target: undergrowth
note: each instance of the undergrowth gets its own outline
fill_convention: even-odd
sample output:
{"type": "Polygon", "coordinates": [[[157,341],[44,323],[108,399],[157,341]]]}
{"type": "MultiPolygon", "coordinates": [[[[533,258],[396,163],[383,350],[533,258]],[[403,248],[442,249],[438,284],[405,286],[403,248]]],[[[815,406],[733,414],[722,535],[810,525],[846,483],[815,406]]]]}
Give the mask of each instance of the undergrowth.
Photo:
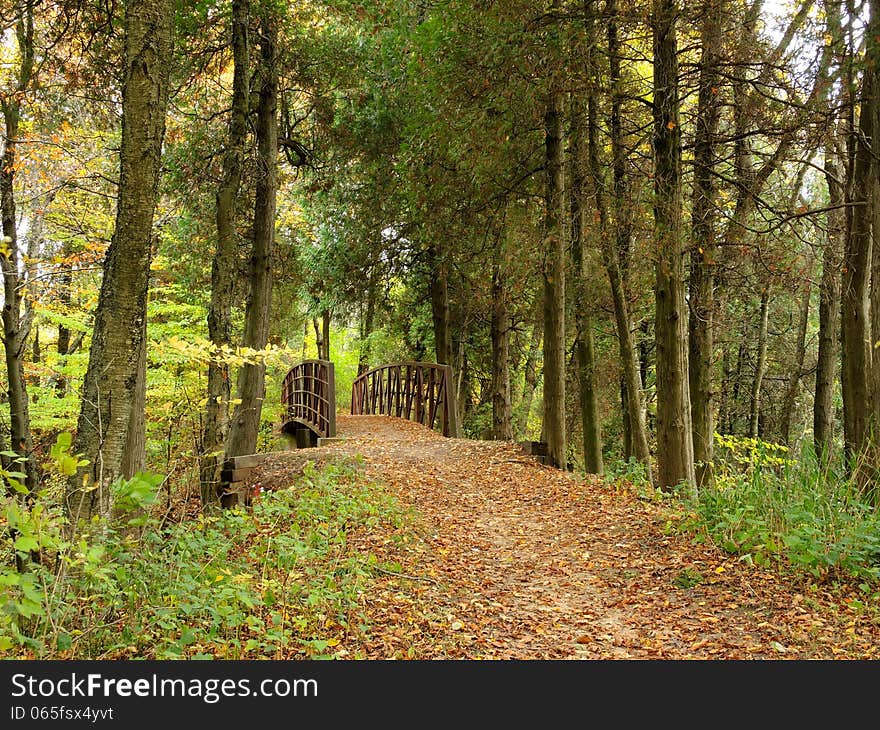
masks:
{"type": "Polygon", "coordinates": [[[844,470],[822,462],[808,449],[793,459],[785,446],[754,439],[716,435],[716,456],[713,485],[702,488],[695,497],[687,497],[682,489],[686,515],[680,526],[698,535],[705,535],[727,552],[759,565],[775,565],[796,570],[815,582],[858,581],[863,592],[877,593],[880,576],[880,515],[844,470]]]}
{"type": "Polygon", "coordinates": [[[391,497],[363,479],[354,460],[315,469],[311,463],[289,489],[265,492],[248,508],[223,511],[178,524],[162,526],[159,517],[144,517],[162,478],[146,474],[116,485],[137,517],[112,524],[96,524],[90,534],[66,540],[61,510],[39,500],[29,508],[16,498],[7,498],[4,512],[8,525],[17,528],[18,544],[13,544],[9,529],[2,530],[3,552],[38,550],[42,560],[21,573],[8,564],[1,569],[0,653],[23,658],[246,658],[331,657],[343,637],[362,634],[367,628],[361,606],[377,562],[374,556],[351,550],[346,540],[349,530],[401,525],[405,515],[391,497]]]}

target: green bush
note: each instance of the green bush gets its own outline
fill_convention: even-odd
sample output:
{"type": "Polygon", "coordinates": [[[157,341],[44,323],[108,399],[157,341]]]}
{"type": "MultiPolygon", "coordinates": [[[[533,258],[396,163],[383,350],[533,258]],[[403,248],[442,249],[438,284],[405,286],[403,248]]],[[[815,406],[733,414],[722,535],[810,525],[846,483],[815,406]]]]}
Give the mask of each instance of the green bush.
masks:
{"type": "Polygon", "coordinates": [[[819,461],[807,449],[797,459],[789,458],[787,447],[754,439],[716,435],[717,456],[713,485],[705,487],[687,504],[693,516],[692,528],[704,527],[709,536],[725,550],[759,564],[773,561],[795,567],[819,580],[850,578],[876,580],[880,575],[880,516],[848,476],[819,461]]]}
{"type": "MultiPolygon", "coordinates": [[[[69,654],[78,658],[136,657],[159,658],[259,658],[300,653],[306,656],[327,656],[341,633],[362,630],[358,607],[366,579],[374,572],[376,557],[351,550],[347,543],[348,531],[388,523],[395,528],[404,517],[392,499],[360,477],[357,463],[352,460],[317,470],[310,465],[290,489],[263,492],[249,509],[235,509],[164,527],[156,517],[132,520],[116,519],[113,524],[92,523],[89,533],[65,540],[63,514],[37,503],[27,509],[14,499],[5,505],[8,524],[19,530],[20,549],[39,549],[45,558],[19,574],[12,566],[0,571],[4,595],[0,624],[0,649],[24,656],[48,659],[69,654]]],[[[142,517],[154,500],[162,479],[152,474],[117,483],[117,507],[142,517]]]]}

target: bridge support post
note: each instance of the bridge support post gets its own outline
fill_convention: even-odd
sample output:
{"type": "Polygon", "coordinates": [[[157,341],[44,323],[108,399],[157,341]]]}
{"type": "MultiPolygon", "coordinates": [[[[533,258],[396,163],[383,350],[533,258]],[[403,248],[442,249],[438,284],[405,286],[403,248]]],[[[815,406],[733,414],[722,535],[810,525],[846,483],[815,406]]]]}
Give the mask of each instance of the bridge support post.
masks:
{"type": "Polygon", "coordinates": [[[451,365],[445,365],[446,372],[445,381],[445,397],[447,400],[447,407],[446,412],[448,421],[447,428],[443,429],[453,438],[460,438],[461,435],[458,408],[458,399],[451,365]]]}

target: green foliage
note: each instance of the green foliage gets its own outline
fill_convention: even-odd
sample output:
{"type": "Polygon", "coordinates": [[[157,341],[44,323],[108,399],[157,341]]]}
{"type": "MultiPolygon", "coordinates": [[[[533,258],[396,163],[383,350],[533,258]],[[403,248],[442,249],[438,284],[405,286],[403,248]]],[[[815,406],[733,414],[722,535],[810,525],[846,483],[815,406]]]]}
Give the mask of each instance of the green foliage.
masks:
{"type": "Polygon", "coordinates": [[[773,562],[801,570],[818,580],[856,577],[873,580],[880,578],[880,515],[866,500],[852,480],[822,464],[808,451],[796,459],[785,458],[786,447],[757,440],[716,436],[720,456],[713,486],[704,488],[688,506],[692,510],[689,528],[704,529],[714,542],[730,553],[740,555],[744,560],[764,565],[773,562]]]}
{"type": "Polygon", "coordinates": [[[606,481],[618,487],[625,485],[633,485],[637,490],[641,491],[650,490],[651,484],[647,474],[646,465],[632,457],[628,460],[618,460],[612,461],[605,465],[605,472],[604,477],[606,481]]]}
{"type": "Polygon", "coordinates": [[[290,489],[263,493],[251,508],[206,515],[163,528],[148,512],[163,477],[145,473],[114,485],[118,510],[136,518],[92,526],[90,533],[69,541],[62,536],[64,519],[58,511],[47,510],[39,503],[26,510],[13,500],[5,505],[8,523],[18,529],[23,549],[39,549],[46,558],[26,573],[0,572],[5,597],[0,622],[0,648],[33,657],[254,658],[285,656],[331,657],[341,634],[364,630],[357,611],[365,584],[377,562],[374,556],[351,549],[347,539],[349,531],[379,525],[400,526],[404,514],[392,499],[360,477],[357,462],[349,460],[318,470],[310,463],[290,489]],[[139,538],[125,527],[133,524],[144,526],[139,538]]]}
{"type": "Polygon", "coordinates": [[[678,588],[687,589],[692,588],[704,582],[705,578],[699,571],[687,566],[677,574],[673,582],[678,588]]]}
{"type": "MultiPolygon", "coordinates": [[[[156,502],[158,489],[164,480],[164,475],[139,472],[129,479],[118,478],[111,486],[114,497],[114,505],[116,510],[125,513],[141,512],[149,509],[156,502]]],[[[141,514],[126,520],[127,525],[144,525],[148,519],[147,514],[141,514]]]]}

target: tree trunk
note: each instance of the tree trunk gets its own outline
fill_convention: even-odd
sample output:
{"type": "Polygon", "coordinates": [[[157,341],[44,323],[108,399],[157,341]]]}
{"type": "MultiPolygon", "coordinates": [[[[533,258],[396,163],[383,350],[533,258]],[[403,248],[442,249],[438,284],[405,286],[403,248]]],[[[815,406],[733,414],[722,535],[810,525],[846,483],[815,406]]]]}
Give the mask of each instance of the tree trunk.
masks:
{"type": "Polygon", "coordinates": [[[766,368],[767,344],[769,305],[769,284],[763,288],[761,296],[755,373],[750,394],[750,402],[749,437],[757,438],[759,433],[760,398],[762,386],[766,368]]]}
{"type": "Polygon", "coordinates": [[[221,353],[222,348],[229,347],[232,341],[232,311],[238,255],[238,237],[236,232],[237,204],[245,153],[249,107],[249,0],[232,0],[231,41],[233,56],[233,89],[227,145],[223,161],[223,175],[216,194],[215,211],[217,239],[212,269],[211,298],[207,319],[209,339],[219,355],[209,363],[205,417],[201,449],[201,496],[203,507],[219,504],[219,468],[228,430],[229,403],[231,394],[230,370],[221,353]]]}
{"type": "Polygon", "coordinates": [[[810,303],[812,284],[809,273],[813,270],[813,257],[809,256],[806,267],[807,275],[802,286],[801,299],[799,304],[797,338],[795,345],[795,362],[790,374],[783,403],[781,429],[781,435],[783,443],[790,445],[791,441],[791,424],[797,402],[797,395],[803,373],[806,350],[806,339],[809,319],[810,303]]]}
{"type": "MultiPolygon", "coordinates": [[[[492,367],[491,392],[493,412],[491,438],[497,440],[513,440],[512,428],[511,397],[510,386],[510,333],[511,325],[508,304],[508,294],[502,262],[496,261],[492,274],[492,317],[491,321],[492,367]]],[[[503,254],[496,253],[497,258],[503,258],[503,254]]]]}
{"type": "Polygon", "coordinates": [[[325,309],[322,313],[322,351],[320,359],[330,361],[330,334],[331,314],[329,309],[325,309]]]}
{"type": "MultiPolygon", "coordinates": [[[[584,110],[575,96],[571,102],[570,176],[571,180],[569,198],[571,241],[576,333],[575,350],[579,391],[584,466],[587,473],[599,474],[603,472],[602,446],[595,378],[595,354],[591,308],[586,297],[586,268],[584,254],[586,207],[583,203],[584,195],[584,177],[581,144],[584,110]]],[[[590,92],[587,98],[587,151],[593,186],[593,200],[603,232],[607,221],[606,204],[604,198],[604,179],[600,164],[597,134],[598,101],[596,92],[590,92]]],[[[588,38],[596,39],[596,2],[592,0],[586,5],[585,20],[588,38]]],[[[599,76],[596,58],[597,43],[591,43],[587,58],[589,78],[595,83],[599,76]]]]}
{"type": "Polygon", "coordinates": [[[362,325],[361,347],[359,357],[357,374],[361,375],[369,369],[371,356],[370,349],[370,337],[374,328],[375,313],[378,296],[379,265],[375,261],[369,272],[366,309],[362,325]]]}
{"type": "Polygon", "coordinates": [[[431,271],[430,293],[431,297],[435,350],[435,357],[438,364],[453,364],[453,348],[450,330],[447,269],[442,252],[438,247],[432,245],[429,249],[429,255],[431,271]]]}
{"type": "Polygon", "coordinates": [[[612,207],[614,218],[614,248],[606,251],[607,244],[603,241],[603,262],[610,280],[621,365],[621,408],[624,437],[624,453],[627,460],[632,456],[646,465],[649,475],[651,470],[643,390],[643,380],[639,375],[640,368],[629,309],[629,285],[628,281],[629,255],[633,226],[633,207],[630,202],[627,169],[628,150],[623,138],[622,109],[624,95],[621,89],[621,55],[618,35],[617,0],[607,0],[606,7],[611,97],[610,121],[613,181],[612,207]]]}
{"type": "Polygon", "coordinates": [[[34,9],[32,3],[27,3],[15,31],[19,56],[16,83],[12,93],[2,96],[2,111],[4,123],[4,146],[0,169],[0,208],[2,212],[2,232],[6,242],[4,251],[0,251],[0,269],[3,275],[4,303],[2,313],[3,339],[7,377],[7,391],[10,414],[10,446],[17,456],[24,460],[19,470],[25,474],[24,485],[29,495],[34,495],[39,483],[38,466],[34,458],[27,387],[24,375],[22,359],[28,333],[22,318],[22,301],[23,289],[19,267],[19,244],[17,232],[16,207],[14,186],[18,162],[17,151],[22,99],[31,82],[34,64],[34,9]]]}
{"type": "Polygon", "coordinates": [[[518,417],[516,423],[516,434],[526,437],[528,429],[528,420],[531,410],[532,403],[539,376],[537,365],[539,352],[542,348],[543,320],[543,305],[540,294],[536,298],[536,310],[524,366],[523,384],[521,401],[518,407],[518,417]]]}
{"type": "Polygon", "coordinates": [[[737,358],[733,376],[728,426],[727,432],[730,434],[735,434],[739,423],[741,413],[740,404],[740,392],[742,388],[743,365],[746,357],[746,341],[745,337],[747,328],[744,326],[737,352],[737,358]]]}
{"type": "Polygon", "coordinates": [[[562,220],[564,212],[563,185],[562,94],[555,89],[550,92],[544,117],[546,174],[544,259],[542,269],[544,292],[543,300],[544,312],[543,423],[547,447],[547,463],[563,470],[566,466],[565,395],[565,244],[562,228],[562,220]]]}
{"type": "MultiPolygon", "coordinates": [[[[268,339],[273,278],[274,234],[277,188],[278,127],[277,110],[278,97],[277,40],[277,21],[267,9],[260,21],[260,44],[259,97],[256,122],[256,135],[259,172],[255,189],[255,200],[253,222],[253,239],[249,272],[249,292],[245,314],[245,322],[242,345],[257,350],[264,349],[268,339]]],[[[255,453],[265,390],[265,362],[261,361],[243,365],[239,372],[237,382],[238,403],[232,417],[225,452],[227,457],[255,453]]]]}
{"type": "Polygon", "coordinates": [[[866,51],[862,85],[859,127],[855,135],[855,157],[852,183],[850,225],[847,237],[841,289],[842,303],[841,323],[844,372],[842,378],[845,441],[847,454],[851,457],[859,457],[866,444],[868,421],[871,410],[870,374],[872,369],[871,324],[869,317],[869,293],[873,240],[871,228],[872,206],[876,184],[872,144],[878,81],[877,65],[879,61],[876,40],[878,19],[873,11],[876,3],[872,2],[871,20],[866,32],[866,51]]]}
{"type": "Polygon", "coordinates": [[[122,474],[132,419],[143,419],[143,413],[132,414],[136,395],[146,317],[146,304],[151,254],[151,228],[157,196],[169,85],[169,62],[173,41],[172,26],[173,14],[170,0],[128,0],[125,6],[125,46],[123,66],[122,133],[116,224],[104,265],[104,274],[98,301],[89,360],[82,391],[82,402],[72,451],[89,459],[88,476],[95,489],[83,492],[83,473],[74,476],[68,481],[67,508],[73,519],[97,514],[109,515],[113,505],[109,485],[122,474]]]}
{"type": "Polygon", "coordinates": [[[690,256],[689,306],[689,388],[691,404],[695,474],[698,488],[711,484],[712,478],[714,435],[712,377],[712,363],[714,347],[715,275],[718,254],[715,242],[716,194],[715,172],[716,140],[721,113],[720,82],[719,70],[722,62],[723,33],[726,4],[725,0],[708,0],[704,3],[701,34],[702,49],[694,153],[694,188],[692,208],[692,238],[690,256]]]}
{"type": "MultiPolygon", "coordinates": [[[[871,262],[869,303],[870,309],[868,352],[875,353],[880,337],[880,227],[880,163],[875,139],[880,139],[880,0],[869,0],[870,19],[865,30],[865,46],[863,82],[853,188],[853,203],[864,201],[864,205],[853,208],[853,248],[868,249],[867,260],[871,262]]],[[[867,442],[862,448],[866,450],[864,492],[876,505],[880,505],[880,483],[877,478],[880,467],[880,357],[869,355],[870,375],[868,390],[871,397],[863,440],[867,442]]]]}
{"type": "Polygon", "coordinates": [[[138,358],[136,382],[134,387],[125,446],[121,468],[121,475],[126,479],[132,478],[135,474],[144,470],[146,462],[146,422],[144,417],[146,401],[146,353],[147,349],[146,332],[146,321],[144,321],[141,346],[138,358]]]}
{"type": "Polygon", "coordinates": [[[839,350],[838,335],[840,320],[841,292],[841,279],[840,270],[846,235],[846,217],[843,207],[845,198],[842,183],[842,174],[833,155],[826,153],[825,162],[826,176],[829,192],[829,204],[833,208],[828,214],[828,231],[822,261],[822,275],[820,287],[818,348],[813,417],[814,443],[815,452],[822,460],[830,457],[833,445],[834,411],[833,398],[839,350]]]}
{"type": "Polygon", "coordinates": [[[729,433],[729,411],[731,378],[733,370],[731,363],[731,349],[729,343],[725,342],[722,348],[722,373],[720,387],[720,392],[719,405],[717,417],[718,431],[722,433],[729,433]]]}
{"type": "MultiPolygon", "coordinates": [[[[430,291],[435,345],[435,357],[438,364],[453,365],[453,344],[450,323],[447,268],[442,250],[437,246],[431,245],[428,250],[431,273],[430,291]]],[[[450,389],[449,405],[451,409],[455,409],[455,413],[451,414],[451,428],[453,437],[460,437],[460,413],[464,418],[464,394],[461,388],[450,389]]],[[[463,364],[459,369],[459,379],[465,378],[463,364]]]]}
{"type": "Polygon", "coordinates": [[[689,391],[687,382],[688,364],[682,249],[681,136],[679,116],[678,71],[676,21],[679,11],[676,0],[654,0],[653,10],[654,66],[654,204],[656,256],[655,319],[656,357],[658,486],[669,491],[681,482],[691,491],[696,490],[689,391]]]}

